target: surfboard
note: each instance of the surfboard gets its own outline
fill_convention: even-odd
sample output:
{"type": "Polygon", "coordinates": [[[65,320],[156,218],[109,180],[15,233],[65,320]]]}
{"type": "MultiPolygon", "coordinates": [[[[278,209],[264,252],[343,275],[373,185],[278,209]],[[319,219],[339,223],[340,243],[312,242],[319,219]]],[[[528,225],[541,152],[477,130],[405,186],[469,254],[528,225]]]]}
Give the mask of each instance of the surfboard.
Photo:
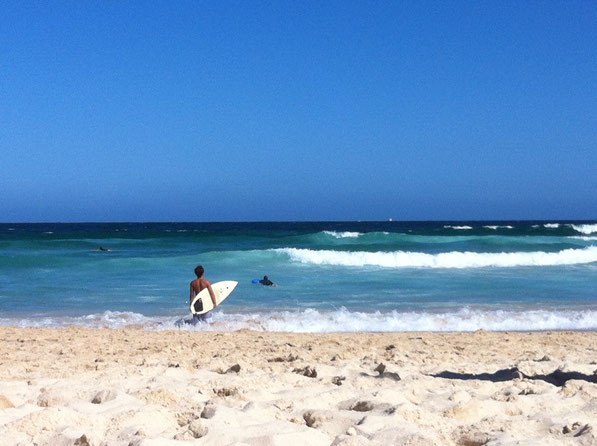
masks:
{"type": "MultiPolygon", "coordinates": [[[[208,289],[206,288],[197,294],[190,305],[190,311],[194,314],[203,314],[213,309],[214,307],[208,289]]],[[[236,281],[222,281],[211,284],[211,286],[215,295],[216,305],[220,305],[232,292],[239,282],[236,281]]]]}

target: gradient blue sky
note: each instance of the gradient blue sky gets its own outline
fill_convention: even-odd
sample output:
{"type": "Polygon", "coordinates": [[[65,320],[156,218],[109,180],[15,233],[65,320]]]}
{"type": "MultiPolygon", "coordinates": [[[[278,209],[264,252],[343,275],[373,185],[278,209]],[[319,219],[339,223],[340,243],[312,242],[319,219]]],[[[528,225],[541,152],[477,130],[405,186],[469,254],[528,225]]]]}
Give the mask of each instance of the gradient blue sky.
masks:
{"type": "Polygon", "coordinates": [[[574,1],[388,1],[355,2],[147,1],[0,2],[0,221],[241,221],[268,220],[597,219],[597,2],[574,1]]]}

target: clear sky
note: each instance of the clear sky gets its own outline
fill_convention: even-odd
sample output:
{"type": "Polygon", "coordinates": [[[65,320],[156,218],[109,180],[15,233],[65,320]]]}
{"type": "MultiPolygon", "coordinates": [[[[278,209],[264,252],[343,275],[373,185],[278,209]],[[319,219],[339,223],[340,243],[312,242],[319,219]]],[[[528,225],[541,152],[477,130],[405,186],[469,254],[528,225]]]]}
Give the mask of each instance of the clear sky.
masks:
{"type": "Polygon", "coordinates": [[[0,1],[0,221],[244,221],[267,220],[597,219],[597,3],[593,1],[270,1],[215,1],[0,1]]]}

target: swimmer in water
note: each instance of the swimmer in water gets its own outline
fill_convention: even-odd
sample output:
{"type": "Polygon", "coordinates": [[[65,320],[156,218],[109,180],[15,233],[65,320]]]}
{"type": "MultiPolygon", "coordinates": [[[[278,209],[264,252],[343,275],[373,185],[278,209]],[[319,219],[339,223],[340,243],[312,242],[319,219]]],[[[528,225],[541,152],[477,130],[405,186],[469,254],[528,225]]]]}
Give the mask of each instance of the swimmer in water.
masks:
{"type": "Polygon", "coordinates": [[[267,277],[269,276],[264,276],[262,280],[259,281],[260,284],[267,286],[278,286],[267,277]]]}

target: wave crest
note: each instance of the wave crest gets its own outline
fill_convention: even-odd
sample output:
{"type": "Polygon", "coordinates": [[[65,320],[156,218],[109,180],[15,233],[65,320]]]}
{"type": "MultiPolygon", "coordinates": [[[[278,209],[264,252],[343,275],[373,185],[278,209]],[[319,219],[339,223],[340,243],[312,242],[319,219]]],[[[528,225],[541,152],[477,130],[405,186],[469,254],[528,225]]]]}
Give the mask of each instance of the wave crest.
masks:
{"type": "Polygon", "coordinates": [[[483,228],[495,230],[502,229],[514,229],[514,227],[510,225],[485,225],[487,226],[483,226],[483,228]]]}
{"type": "Polygon", "coordinates": [[[338,239],[345,238],[357,238],[364,234],[357,232],[343,231],[345,232],[329,231],[323,231],[324,234],[331,236],[338,239]]]}
{"type": "Polygon", "coordinates": [[[580,225],[571,225],[573,229],[580,233],[588,235],[592,234],[597,233],[597,224],[584,224],[580,225]]]}
{"type": "Polygon", "coordinates": [[[288,255],[292,261],[303,263],[321,265],[350,266],[356,267],[363,266],[374,266],[394,268],[462,268],[505,267],[530,266],[548,266],[581,264],[597,262],[597,246],[592,246],[582,249],[567,249],[556,252],[544,252],[540,251],[532,252],[491,253],[461,252],[456,251],[437,254],[401,251],[391,252],[369,252],[347,251],[316,250],[293,248],[282,248],[272,250],[288,255]]]}

